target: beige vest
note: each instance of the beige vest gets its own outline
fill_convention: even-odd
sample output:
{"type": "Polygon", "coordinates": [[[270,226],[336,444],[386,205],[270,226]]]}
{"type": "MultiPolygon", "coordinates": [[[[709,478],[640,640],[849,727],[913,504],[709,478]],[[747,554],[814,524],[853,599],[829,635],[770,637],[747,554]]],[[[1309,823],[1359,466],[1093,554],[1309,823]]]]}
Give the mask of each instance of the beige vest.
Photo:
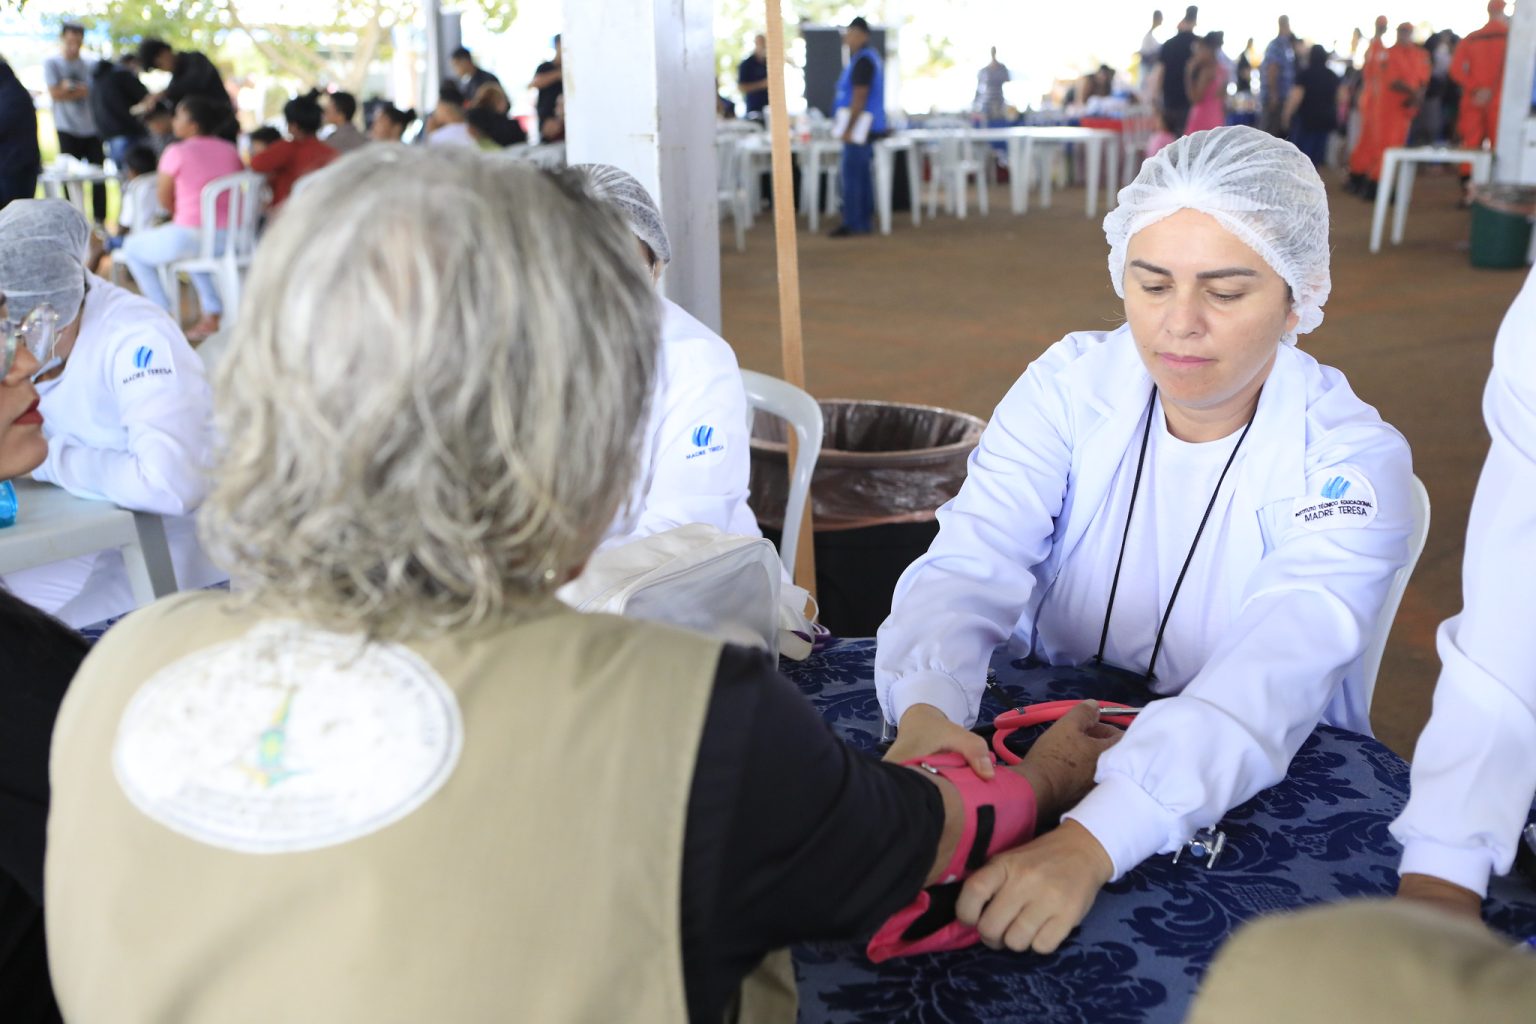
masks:
{"type": "MultiPolygon", "coordinates": [[[[66,698],[54,737],[46,889],[49,953],[60,1004],[71,1024],[262,1024],[302,1022],[672,1022],[686,1020],[679,914],[685,817],[697,748],[718,658],[719,642],[659,627],[550,607],[519,622],[410,645],[419,666],[462,715],[457,761],[436,790],[401,818],[349,840],[299,852],[247,852],[201,841],[156,820],[130,799],[121,778],[143,779],[145,771],[114,772],[114,750],[139,750],[145,761],[143,730],[124,728],[138,746],[120,746],[120,722],[140,722],[128,702],[166,667],[275,621],[249,610],[231,614],[229,596],[198,594],[169,598],[112,629],[87,660],[66,698]]],[[[793,1020],[795,994],[780,954],[743,989],[741,1020],[793,1020]]],[[[309,682],[281,712],[284,738],[323,697],[309,682]]],[[[269,722],[258,718],[227,761],[255,757],[269,722]]],[[[265,783],[281,793],[284,751],[262,746],[265,783]]]]}

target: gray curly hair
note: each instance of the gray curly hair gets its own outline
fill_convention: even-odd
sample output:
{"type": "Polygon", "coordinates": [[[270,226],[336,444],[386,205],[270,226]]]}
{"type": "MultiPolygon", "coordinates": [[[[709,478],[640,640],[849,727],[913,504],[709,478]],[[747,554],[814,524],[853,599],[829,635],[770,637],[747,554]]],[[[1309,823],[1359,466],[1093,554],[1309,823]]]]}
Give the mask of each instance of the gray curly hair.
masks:
{"type": "Polygon", "coordinates": [[[337,162],[290,202],[259,248],[229,352],[217,375],[217,432],[222,442],[201,527],[209,550],[258,600],[265,596],[325,626],[399,638],[468,627],[536,602],[579,569],[601,538],[631,486],[656,363],[659,330],[657,302],[621,219],[565,180],[454,148],[369,147],[337,162]]]}

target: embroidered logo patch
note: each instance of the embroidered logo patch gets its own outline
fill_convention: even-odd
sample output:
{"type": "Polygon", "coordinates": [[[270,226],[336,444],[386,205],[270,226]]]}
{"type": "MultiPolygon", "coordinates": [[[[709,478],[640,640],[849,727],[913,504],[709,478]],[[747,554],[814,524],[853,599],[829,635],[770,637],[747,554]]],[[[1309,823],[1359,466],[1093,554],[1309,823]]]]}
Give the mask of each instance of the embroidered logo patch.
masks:
{"type": "Polygon", "coordinates": [[[1374,490],[1362,474],[1350,467],[1335,467],[1309,477],[1307,494],[1294,499],[1293,518],[1296,524],[1310,530],[1318,530],[1359,527],[1369,524],[1376,517],[1378,509],[1374,490]]]}
{"type": "Polygon", "coordinates": [[[684,455],[684,460],[692,464],[712,465],[722,460],[726,449],[726,439],[724,434],[718,432],[709,424],[700,424],[692,430],[689,438],[693,448],[684,455]]]}
{"type": "Polygon", "coordinates": [[[122,385],[153,378],[174,376],[175,370],[168,355],[160,353],[153,347],[146,345],[138,347],[131,355],[131,366],[123,366],[120,356],[119,364],[123,376],[119,379],[122,385]]]}
{"type": "Polygon", "coordinates": [[[429,665],[406,647],[323,631],[292,621],[262,624],[242,638],[198,652],[161,670],[140,687],[120,720],[114,750],[114,772],[126,796],[143,814],[186,837],[220,848],[252,854],[297,852],[341,844],[367,835],[405,818],[435,794],[452,774],[463,746],[463,724],[454,694],[429,665]]]}

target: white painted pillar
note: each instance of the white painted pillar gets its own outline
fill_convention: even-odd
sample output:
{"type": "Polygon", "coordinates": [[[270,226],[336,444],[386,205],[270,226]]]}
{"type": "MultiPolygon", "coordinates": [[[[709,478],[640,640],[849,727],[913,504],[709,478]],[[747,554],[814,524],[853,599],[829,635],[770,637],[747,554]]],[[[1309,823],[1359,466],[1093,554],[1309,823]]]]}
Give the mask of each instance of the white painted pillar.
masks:
{"type": "Polygon", "coordinates": [[[424,122],[437,104],[440,84],[444,74],[441,52],[441,0],[424,0],[422,7],[425,33],[423,78],[421,84],[421,96],[417,106],[424,122]]]}
{"type": "Polygon", "coordinates": [[[1533,78],[1536,74],[1536,0],[1523,0],[1514,4],[1511,17],[1498,128],[1498,142],[1495,150],[1494,181],[1536,184],[1536,162],[1527,156],[1529,146],[1536,143],[1536,121],[1530,115],[1533,78]]]}
{"type": "Polygon", "coordinates": [[[608,163],[628,171],[644,184],[660,205],[674,256],[661,284],[665,294],[714,330],[720,329],[719,225],[715,149],[713,0],[563,0],[563,71],[568,163],[608,163]]]}

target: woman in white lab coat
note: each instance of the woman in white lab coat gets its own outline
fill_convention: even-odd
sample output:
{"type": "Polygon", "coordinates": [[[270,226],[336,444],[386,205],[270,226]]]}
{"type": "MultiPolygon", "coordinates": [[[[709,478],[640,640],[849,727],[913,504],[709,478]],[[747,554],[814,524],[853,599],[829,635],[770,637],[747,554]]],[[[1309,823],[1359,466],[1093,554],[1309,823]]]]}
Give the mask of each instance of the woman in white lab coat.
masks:
{"type": "MultiPolygon", "coordinates": [[[[47,459],[31,475],[81,497],[110,501],[130,510],[163,515],[178,582],[182,588],[205,586],[226,577],[205,558],[197,542],[192,514],[205,496],[211,398],[202,363],[168,314],[151,302],[87,272],[83,263],[90,227],[75,207],[61,200],[16,201],[0,212],[0,284],[15,318],[46,302],[59,315],[53,365],[44,368],[36,381],[49,449],[47,459]]],[[[76,627],[128,612],[135,605],[119,552],[113,550],[10,574],[3,583],[19,597],[76,627]]]]}
{"type": "Polygon", "coordinates": [[[966,485],[938,514],[941,530],[929,552],[906,571],[880,634],[875,679],[885,715],[900,728],[889,757],[904,760],[942,749],[963,752],[982,775],[991,774],[984,742],[972,733],[992,650],[1012,636],[1011,651],[1057,665],[1101,663],[1148,677],[1148,696],[1163,696],[1100,761],[1094,790],[1052,832],[998,858],[967,881],[957,911],[990,945],[1052,952],[1083,917],[1100,887],[1154,854],[1171,852],[1256,792],[1280,780],[1296,750],[1321,719],[1367,732],[1368,696],[1359,664],[1395,572],[1406,562],[1412,465],[1406,441],[1352,392],[1342,376],[1294,347],[1296,335],[1316,328],[1330,288],[1326,195],[1309,161],[1294,146],[1248,127],[1228,127],[1187,136],[1149,160],[1106,221],[1112,282],[1125,301],[1127,323],[1115,331],[1072,333],[1034,362],[998,407],[972,459],[966,485]]]}
{"type": "Polygon", "coordinates": [[[1482,409],[1492,442],[1473,502],[1466,537],[1463,573],[1463,612],[1441,624],[1437,640],[1443,666],[1435,691],[1433,713],[1419,739],[1413,759],[1410,800],[1391,830],[1404,847],[1399,894],[1479,918],[1491,875],[1511,870],[1536,789],[1536,634],[1530,627],[1530,611],[1536,596],[1536,297],[1536,273],[1530,275],[1499,329],[1482,409]]]}
{"type": "MultiPolygon", "coordinates": [[[[658,297],[662,319],[660,361],[643,440],[642,461],[635,492],[600,546],[602,550],[688,524],[703,523],[730,534],[758,537],[762,534],[747,501],[750,471],[747,401],[736,357],[730,345],[689,313],[665,297],[658,297]]],[[[588,164],[571,169],[588,193],[616,208],[637,238],[637,254],[657,282],[672,256],[659,208],[643,185],[625,171],[609,165],[588,164]]]]}

